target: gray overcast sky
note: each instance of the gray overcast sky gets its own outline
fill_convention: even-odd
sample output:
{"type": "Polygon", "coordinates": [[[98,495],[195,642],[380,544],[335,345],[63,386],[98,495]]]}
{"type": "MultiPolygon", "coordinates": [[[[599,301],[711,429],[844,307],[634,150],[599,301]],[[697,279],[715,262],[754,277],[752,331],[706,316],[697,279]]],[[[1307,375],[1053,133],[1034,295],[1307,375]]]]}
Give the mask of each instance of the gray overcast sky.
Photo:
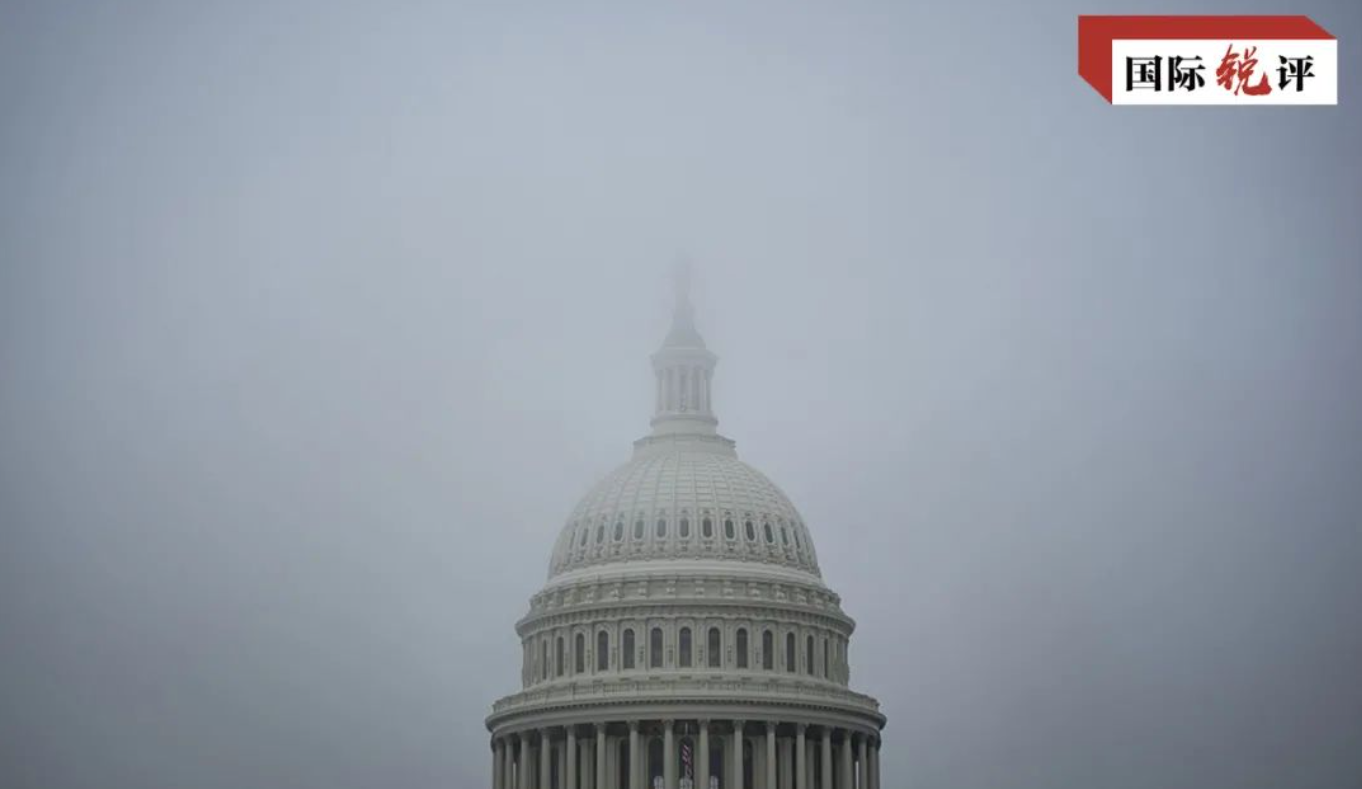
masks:
{"type": "Polygon", "coordinates": [[[512,626],[544,579],[551,544],[576,499],[646,432],[651,393],[646,359],[667,328],[668,266],[679,249],[696,259],[698,321],[721,360],[714,394],[723,432],[792,496],[812,528],[827,579],[859,624],[852,651],[854,685],[881,698],[886,714],[885,786],[933,789],[1357,787],[1362,779],[1362,110],[1362,2],[1203,1],[1196,11],[1309,14],[1340,38],[1341,107],[1300,109],[1112,109],[1074,74],[1077,14],[1193,10],[1180,2],[996,2],[511,4],[0,2],[0,784],[14,788],[479,787],[490,766],[482,719],[494,698],[517,687],[519,652],[512,626]]]}

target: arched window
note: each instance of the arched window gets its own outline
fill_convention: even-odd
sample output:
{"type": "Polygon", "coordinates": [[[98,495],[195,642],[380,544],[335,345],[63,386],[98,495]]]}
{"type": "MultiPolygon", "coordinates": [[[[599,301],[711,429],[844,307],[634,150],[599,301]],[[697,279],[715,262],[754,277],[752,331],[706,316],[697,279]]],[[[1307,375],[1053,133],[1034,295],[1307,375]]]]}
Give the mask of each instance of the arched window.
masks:
{"type": "MultiPolygon", "coordinates": [[[[708,773],[711,777],[724,775],[728,765],[731,752],[724,744],[728,737],[710,737],[710,764],[708,773]]],[[[627,786],[627,783],[619,785],[627,786]]]]}
{"type": "Polygon", "coordinates": [[[634,632],[631,628],[623,631],[621,653],[622,669],[633,669],[635,666],[635,641],[634,632]]]}
{"type": "Polygon", "coordinates": [[[661,737],[652,737],[647,740],[647,760],[644,768],[645,774],[643,784],[647,786],[653,786],[655,780],[659,786],[666,772],[665,763],[665,746],[661,737]]]}
{"type": "Polygon", "coordinates": [[[547,638],[541,642],[542,648],[541,653],[541,678],[546,681],[549,676],[549,669],[550,665],[549,656],[549,644],[547,638]]]}
{"type": "Polygon", "coordinates": [[[598,526],[595,543],[600,544],[604,542],[604,525],[603,523],[598,526]]]}
{"type": "Polygon", "coordinates": [[[574,650],[574,673],[580,674],[585,672],[585,636],[579,632],[575,637],[574,650]]]}
{"type": "Polygon", "coordinates": [[[627,747],[619,749],[618,759],[616,764],[617,770],[614,785],[619,786],[629,786],[631,781],[635,779],[630,777],[635,774],[636,766],[630,756],[630,749],[627,747]]]}
{"type": "Polygon", "coordinates": [[[812,676],[815,672],[814,638],[811,634],[806,637],[806,657],[805,673],[812,676]]]}
{"type": "Polygon", "coordinates": [[[650,668],[661,668],[663,664],[663,631],[659,628],[653,628],[650,633],[650,668]]]}
{"type": "Polygon", "coordinates": [[[584,547],[587,542],[589,530],[585,528],[581,530],[579,543],[579,547],[584,547]]]}
{"type": "Polygon", "coordinates": [[[624,527],[622,521],[618,521],[615,526],[614,535],[614,539],[617,543],[623,539],[623,529],[624,527]]]}
{"type": "Polygon", "coordinates": [[[679,536],[683,539],[688,539],[690,535],[690,527],[688,518],[683,517],[679,523],[679,536]]]}
{"type": "Polygon", "coordinates": [[[764,630],[762,637],[762,657],[763,669],[768,670],[774,670],[774,639],[772,631],[764,630]]]}
{"type": "Polygon", "coordinates": [[[702,520],[702,536],[707,539],[712,538],[713,536],[713,522],[708,516],[702,520]]]}
{"type": "Polygon", "coordinates": [[[565,646],[563,637],[556,638],[555,663],[555,674],[560,677],[564,674],[565,666],[565,646]]]}
{"type": "Polygon", "coordinates": [[[659,538],[665,538],[667,533],[667,522],[665,518],[658,518],[656,525],[656,536],[659,538]]]}
{"type": "Polygon", "coordinates": [[[829,645],[828,641],[825,637],[822,641],[823,653],[823,679],[829,679],[829,645]]]}
{"type": "Polygon", "coordinates": [[[724,524],[725,528],[725,536],[727,540],[735,540],[735,533],[734,522],[730,519],[726,519],[724,524]]]}
{"type": "Polygon", "coordinates": [[[792,633],[787,633],[785,653],[786,671],[792,673],[796,671],[796,652],[795,635],[792,633]]]}
{"type": "Polygon", "coordinates": [[[721,651],[720,632],[718,628],[711,628],[708,632],[707,644],[708,656],[708,667],[715,668],[721,667],[721,651]]]}
{"type": "Polygon", "coordinates": [[[799,532],[797,526],[793,531],[794,540],[796,549],[802,551],[802,543],[800,539],[799,532]]]}
{"type": "Polygon", "coordinates": [[[602,630],[598,632],[596,642],[596,671],[604,671],[608,670],[609,658],[609,636],[607,631],[602,630]]]}
{"type": "Polygon", "coordinates": [[[740,669],[744,669],[748,668],[748,631],[744,628],[739,628],[736,633],[736,667],[740,669]]]}
{"type": "Polygon", "coordinates": [[[644,532],[644,521],[640,518],[635,521],[633,537],[637,540],[642,539],[644,532]]]}
{"type": "Polygon", "coordinates": [[[782,525],[781,528],[781,537],[783,546],[788,546],[790,541],[788,528],[782,525]]]}
{"type": "Polygon", "coordinates": [[[688,668],[692,666],[692,630],[688,627],[682,627],[679,632],[678,663],[680,667],[688,668]]]}
{"type": "Polygon", "coordinates": [[[750,519],[745,522],[745,531],[747,540],[751,542],[756,540],[756,535],[754,525],[750,519]]]}
{"type": "Polygon", "coordinates": [[[765,537],[767,543],[770,544],[774,542],[774,538],[772,528],[769,522],[763,524],[765,537]]]}

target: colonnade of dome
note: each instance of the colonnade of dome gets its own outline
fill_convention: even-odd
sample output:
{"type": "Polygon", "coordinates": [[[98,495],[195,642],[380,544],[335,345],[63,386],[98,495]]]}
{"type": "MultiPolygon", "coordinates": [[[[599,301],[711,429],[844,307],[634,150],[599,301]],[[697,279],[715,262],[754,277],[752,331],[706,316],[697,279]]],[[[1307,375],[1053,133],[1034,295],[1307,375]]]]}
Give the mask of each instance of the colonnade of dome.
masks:
{"type": "Polygon", "coordinates": [[[633,718],[618,720],[546,726],[496,738],[493,743],[493,789],[624,789],[661,786],[669,789],[720,786],[748,789],[880,789],[878,731],[777,719],[633,718]]]}

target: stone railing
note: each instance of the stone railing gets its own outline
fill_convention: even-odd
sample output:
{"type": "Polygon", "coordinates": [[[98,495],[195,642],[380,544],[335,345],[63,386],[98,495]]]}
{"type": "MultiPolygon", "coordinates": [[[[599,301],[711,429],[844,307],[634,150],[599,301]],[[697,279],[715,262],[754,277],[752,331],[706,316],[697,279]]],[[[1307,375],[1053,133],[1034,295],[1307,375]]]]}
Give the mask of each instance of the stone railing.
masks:
{"type": "Polygon", "coordinates": [[[516,625],[522,636],[534,622],[554,615],[578,611],[588,611],[611,606],[646,606],[711,605],[724,608],[738,606],[782,608],[807,611],[823,615],[843,624],[848,633],[854,628],[854,621],[841,610],[839,596],[827,589],[809,585],[760,579],[748,579],[718,576],[682,577],[673,576],[630,579],[614,577],[596,578],[539,592],[531,598],[530,610],[516,625]]]}

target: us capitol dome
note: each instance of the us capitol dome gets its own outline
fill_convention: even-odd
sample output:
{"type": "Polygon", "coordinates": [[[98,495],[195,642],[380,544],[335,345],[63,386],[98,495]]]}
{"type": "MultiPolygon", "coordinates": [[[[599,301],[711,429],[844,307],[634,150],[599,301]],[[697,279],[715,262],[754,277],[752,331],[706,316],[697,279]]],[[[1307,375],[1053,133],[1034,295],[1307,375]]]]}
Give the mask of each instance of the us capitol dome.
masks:
{"type": "Polygon", "coordinates": [[[521,690],[495,702],[485,724],[491,733],[493,789],[880,789],[880,733],[886,721],[875,698],[851,690],[848,648],[855,622],[841,610],[839,596],[823,583],[810,530],[787,496],[761,472],[738,459],[733,441],[718,434],[710,384],[717,361],[696,329],[683,273],[670,332],[651,359],[657,387],[650,433],[634,442],[633,457],[597,483],[571,512],[552,550],[547,581],[515,628],[522,642],[521,690]]]}

